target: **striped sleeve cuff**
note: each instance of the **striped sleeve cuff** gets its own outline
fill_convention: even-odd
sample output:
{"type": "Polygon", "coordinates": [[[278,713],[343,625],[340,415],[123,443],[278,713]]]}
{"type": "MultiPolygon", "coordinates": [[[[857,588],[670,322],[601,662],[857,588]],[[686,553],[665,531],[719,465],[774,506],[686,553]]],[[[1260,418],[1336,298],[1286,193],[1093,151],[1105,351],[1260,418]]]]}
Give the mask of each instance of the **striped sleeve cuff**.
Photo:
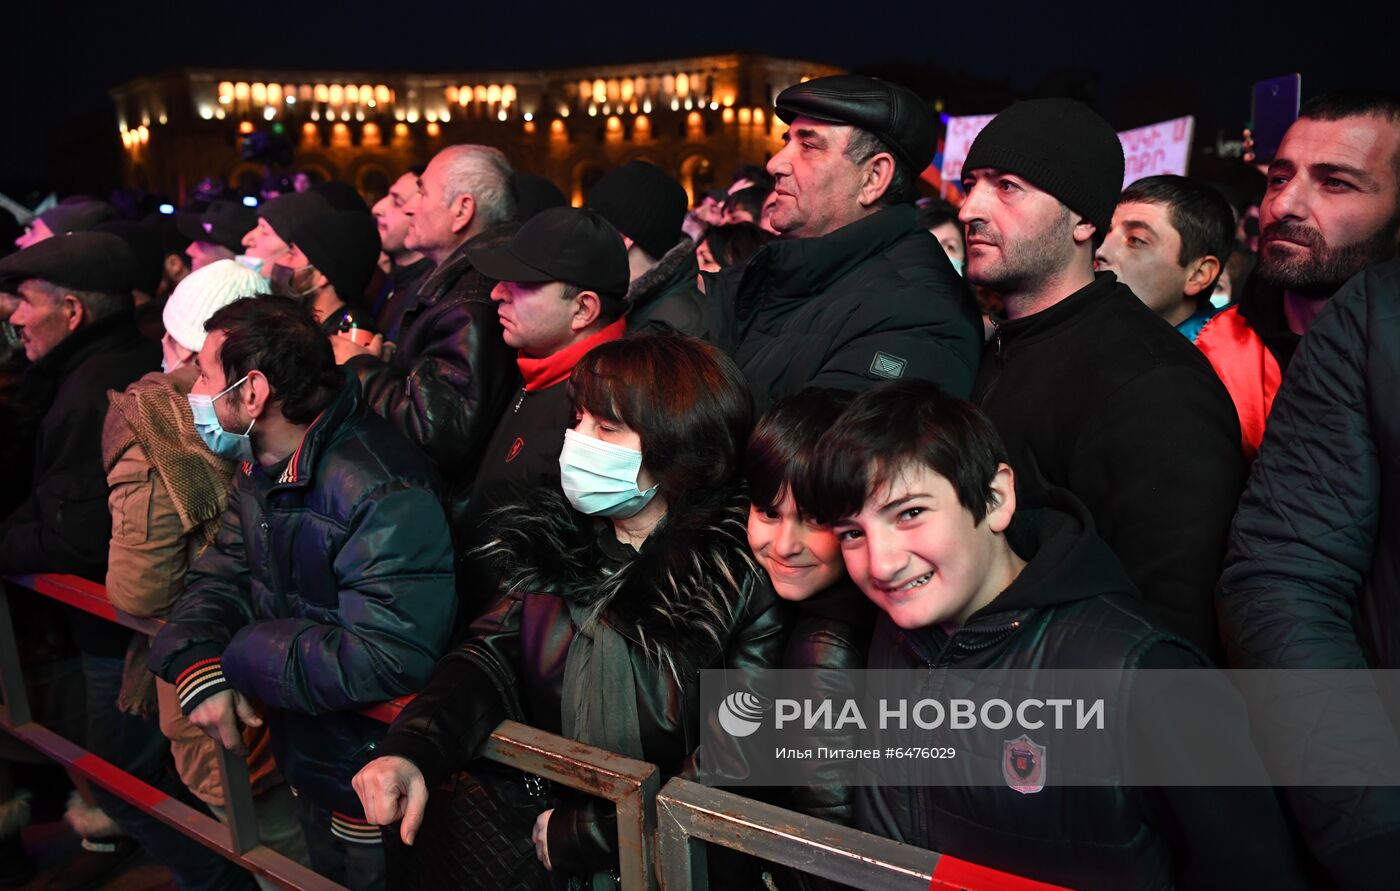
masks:
{"type": "Polygon", "coordinates": [[[355,844],[366,845],[377,845],[382,843],[382,839],[380,827],[365,820],[338,812],[331,812],[331,830],[332,834],[343,841],[355,844]]]}
{"type": "Polygon", "coordinates": [[[202,702],[214,694],[230,687],[223,674],[220,657],[215,656],[195,660],[179,672],[174,684],[182,713],[187,716],[202,702]]]}

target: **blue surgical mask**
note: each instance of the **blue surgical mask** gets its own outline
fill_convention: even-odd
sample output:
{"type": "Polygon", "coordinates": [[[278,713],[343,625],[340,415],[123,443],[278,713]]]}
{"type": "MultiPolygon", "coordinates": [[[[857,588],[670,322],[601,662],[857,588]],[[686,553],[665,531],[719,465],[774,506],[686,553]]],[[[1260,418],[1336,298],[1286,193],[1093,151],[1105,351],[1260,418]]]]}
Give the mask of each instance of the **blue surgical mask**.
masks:
{"type": "Polygon", "coordinates": [[[235,262],[253,271],[264,275],[264,269],[265,263],[264,259],[250,256],[245,254],[239,254],[234,257],[235,262]]]}
{"type": "Polygon", "coordinates": [[[642,453],[637,450],[605,442],[572,430],[566,430],[564,445],[559,458],[563,490],[572,506],[584,514],[613,518],[630,518],[648,505],[657,492],[656,485],[643,492],[636,485],[642,465],[642,453]]]}
{"type": "Polygon", "coordinates": [[[226,394],[236,389],[248,379],[247,375],[215,396],[191,393],[187,397],[192,410],[195,429],[208,447],[215,454],[231,460],[254,462],[254,455],[249,434],[257,419],[252,421],[243,434],[229,433],[223,429],[215,411],[214,402],[226,394]]]}

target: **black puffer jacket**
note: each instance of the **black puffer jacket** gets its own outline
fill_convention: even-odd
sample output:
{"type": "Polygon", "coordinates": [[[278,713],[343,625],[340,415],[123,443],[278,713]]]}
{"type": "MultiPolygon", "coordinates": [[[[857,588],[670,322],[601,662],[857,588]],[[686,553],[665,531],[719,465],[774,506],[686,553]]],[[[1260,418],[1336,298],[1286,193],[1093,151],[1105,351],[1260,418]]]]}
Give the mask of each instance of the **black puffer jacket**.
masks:
{"type": "Polygon", "coordinates": [[[308,430],[279,479],[270,477],[260,465],[243,464],[214,546],[193,563],[186,577],[186,591],[152,645],[150,668],[176,687],[185,714],[211,695],[231,687],[265,705],[277,764],[291,785],[321,806],[355,816],[363,814],[349,779],[372,757],[385,725],[354,713],[361,707],[417,691],[447,646],[455,611],[450,538],[426,460],[394,430],[362,404],[358,383],[348,376],[345,390],[308,430]]]}
{"type": "Polygon", "coordinates": [[[886,379],[905,377],[931,380],[958,397],[968,396],[977,370],[983,330],[970,292],[935,239],[916,224],[913,206],[902,205],[885,209],[820,238],[778,240],[762,247],[741,271],[707,277],[711,339],[733,356],[746,374],[760,407],[810,386],[864,390],[886,379]]]}
{"type": "MultiPolygon", "coordinates": [[[[872,786],[856,788],[856,824],[861,829],[1037,880],[1082,889],[1271,888],[1303,888],[1282,814],[1271,788],[1133,788],[1120,785],[1046,785],[1025,795],[1008,785],[987,786],[976,753],[960,750],[950,766],[949,783],[936,786],[872,786]]],[[[1065,492],[1050,492],[1051,507],[1018,511],[1006,536],[1014,551],[1027,562],[1017,579],[951,635],[936,626],[905,632],[882,616],[871,645],[870,669],[927,670],[941,696],[953,698],[973,671],[1051,671],[1035,684],[1036,696],[1083,694],[1056,669],[1191,669],[1205,664],[1203,655],[1147,619],[1119,562],[1095,533],[1087,511],[1065,492]]],[[[1107,704],[1111,730],[1123,728],[1123,734],[1094,734],[1078,744],[1100,746],[1102,756],[1093,764],[1115,765],[1121,747],[1131,747],[1136,757],[1166,769],[1184,759],[1168,710],[1134,695],[1126,682],[1107,704]]],[[[1207,683],[1183,696],[1204,726],[1217,727],[1218,744],[1251,757],[1247,722],[1236,700],[1221,698],[1220,687],[1207,683]]],[[[1264,782],[1267,778],[1260,764],[1255,775],[1240,782],[1264,782]]],[[[933,733],[930,744],[948,740],[933,733]]],[[[984,684],[978,698],[990,696],[984,684]]]]}
{"type": "Polygon", "coordinates": [[[645,331],[651,326],[668,328],[689,336],[702,337],[706,336],[706,298],[697,285],[698,267],[695,242],[688,238],[683,238],[659,260],[657,265],[632,282],[626,295],[628,328],[632,331],[645,331]]]}
{"type": "MultiPolygon", "coordinates": [[[[644,758],[670,774],[679,771],[700,740],[699,671],[703,668],[776,666],[784,641],[784,611],[748,555],[745,523],[748,501],[740,495],[675,506],[638,553],[616,542],[611,525],[573,512],[561,493],[538,493],[530,504],[503,510],[494,549],[510,592],[474,624],[467,643],[441,661],[429,685],[399,716],[379,752],[407,757],[421,769],[431,788],[476,755],[498,722],[517,712],[499,691],[517,691],[526,722],[555,734],[562,730],[562,689],[567,657],[580,631],[571,618],[570,605],[591,605],[626,639],[636,680],[636,698],[644,758]]],[[[616,816],[606,803],[579,795],[557,805],[549,823],[549,854],[556,871],[567,876],[616,866],[616,816]]]]}
{"type": "Polygon", "coordinates": [[[517,383],[514,352],[505,346],[491,290],[496,283],[475,270],[465,254],[469,248],[498,246],[507,242],[516,227],[512,224],[483,232],[464,243],[424,280],[402,318],[398,346],[388,363],[368,356],[355,357],[346,363],[360,379],[366,403],[427,452],[442,478],[449,517],[455,530],[465,514],[472,478],[484,448],[517,383]]]}
{"type": "MultiPolygon", "coordinates": [[[[107,390],[121,390],[145,374],[160,367],[160,347],[140,336],[131,318],[110,318],[83,326],[62,340],[25,372],[19,394],[23,410],[39,418],[33,460],[33,482],[29,498],[0,524],[0,573],[54,572],[75,574],[100,583],[105,579],[111,520],[107,502],[107,480],[101,452],[102,431],[108,407],[107,390]]],[[[122,658],[131,633],[108,622],[74,611],[71,615],[78,644],[83,651],[111,658],[122,658]]]]}
{"type": "MultiPolygon", "coordinates": [[[[1400,261],[1391,261],[1359,275],[1338,291],[1312,325],[1287,369],[1232,530],[1220,592],[1222,623],[1232,666],[1242,668],[1351,669],[1400,669],[1400,412],[1395,404],[1400,387],[1400,261]]],[[[1311,849],[1342,888],[1391,888],[1400,869],[1400,788],[1289,788],[1291,806],[1311,849]]],[[[1268,733],[1305,734],[1325,745],[1327,726],[1346,726],[1346,714],[1385,715],[1400,729],[1394,701],[1364,683],[1330,703],[1338,719],[1320,725],[1271,727],[1268,733]]],[[[1391,761],[1400,761],[1400,744],[1393,733],[1365,741],[1371,752],[1391,752],[1391,761]]]]}

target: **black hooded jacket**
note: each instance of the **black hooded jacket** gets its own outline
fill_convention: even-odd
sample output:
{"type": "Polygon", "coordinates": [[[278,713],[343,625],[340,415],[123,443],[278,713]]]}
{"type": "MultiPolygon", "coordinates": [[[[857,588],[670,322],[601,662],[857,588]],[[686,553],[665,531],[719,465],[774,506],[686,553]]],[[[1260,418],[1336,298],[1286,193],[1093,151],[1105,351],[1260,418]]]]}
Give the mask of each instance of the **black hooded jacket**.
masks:
{"type": "MultiPolygon", "coordinates": [[[[856,825],[861,829],[1037,880],[1083,889],[1302,888],[1278,804],[1271,788],[1126,788],[1119,786],[1049,786],[1027,795],[1006,786],[973,785],[916,787],[874,786],[856,789],[856,825]]],[[[1051,507],[1019,511],[1007,533],[1008,543],[1027,563],[1010,586],[950,635],[937,626],[905,632],[882,616],[871,649],[871,669],[990,670],[1193,668],[1206,664],[1203,655],[1144,616],[1121,565],[1095,533],[1086,510],[1065,492],[1050,492],[1051,507]]],[[[1137,703],[1127,689],[1121,702],[1108,704],[1110,716],[1125,706],[1143,717],[1128,724],[1153,728],[1130,742],[1158,764],[1180,761],[1172,726],[1158,726],[1156,703],[1137,703]]],[[[1193,708],[1218,710],[1220,743],[1250,753],[1247,721],[1233,703],[1207,700],[1201,691],[1191,691],[1193,708]]],[[[973,765],[961,751],[949,768],[972,771],[973,765]]]]}

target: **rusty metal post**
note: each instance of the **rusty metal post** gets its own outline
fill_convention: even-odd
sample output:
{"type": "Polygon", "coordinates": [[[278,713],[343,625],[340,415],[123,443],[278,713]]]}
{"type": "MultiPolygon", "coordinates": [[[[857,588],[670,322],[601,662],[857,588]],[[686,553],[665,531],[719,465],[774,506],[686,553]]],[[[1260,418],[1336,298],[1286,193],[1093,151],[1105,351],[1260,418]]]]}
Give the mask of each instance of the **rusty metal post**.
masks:
{"type": "Polygon", "coordinates": [[[678,778],[670,780],[658,797],[660,869],[664,891],[704,891],[708,886],[701,842],[726,847],[854,887],[899,891],[928,891],[942,855],[678,778]]]}
{"type": "Polygon", "coordinates": [[[23,672],[9,606],[8,595],[4,581],[0,579],[0,693],[2,693],[9,723],[13,725],[29,724],[32,717],[23,678],[23,672]]]}
{"type": "Polygon", "coordinates": [[[229,751],[216,741],[215,750],[225,798],[226,820],[230,833],[231,845],[236,853],[243,854],[260,844],[260,839],[247,764],[245,758],[229,751]]]}
{"type": "Polygon", "coordinates": [[[655,797],[659,787],[659,769],[654,765],[628,758],[511,721],[504,721],[493,733],[483,753],[484,757],[551,781],[613,802],[616,808],[619,837],[619,871],[622,887],[630,891],[642,891],[658,887],[652,848],[656,821],[655,797]]]}

